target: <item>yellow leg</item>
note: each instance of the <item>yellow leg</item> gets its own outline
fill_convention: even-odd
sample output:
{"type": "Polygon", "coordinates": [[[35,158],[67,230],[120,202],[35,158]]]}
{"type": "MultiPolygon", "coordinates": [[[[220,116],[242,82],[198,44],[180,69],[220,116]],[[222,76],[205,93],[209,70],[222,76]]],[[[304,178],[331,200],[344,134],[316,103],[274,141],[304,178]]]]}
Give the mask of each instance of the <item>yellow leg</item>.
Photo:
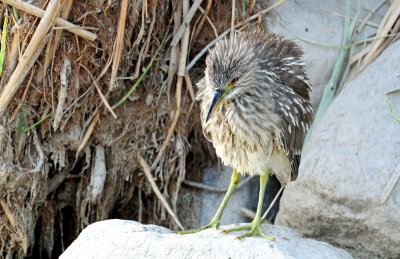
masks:
{"type": "Polygon", "coordinates": [[[239,184],[241,177],[240,173],[237,172],[236,169],[233,169],[233,175],[232,173],[230,184],[227,192],[215,215],[210,222],[210,223],[204,226],[197,229],[178,232],[178,234],[189,234],[196,233],[203,230],[213,227],[218,228],[220,224],[220,219],[225,208],[233,192],[239,184]]]}
{"type": "Polygon", "coordinates": [[[264,175],[260,175],[260,185],[259,198],[256,215],[254,219],[251,224],[239,227],[226,230],[223,231],[223,233],[227,233],[235,231],[247,230],[251,230],[249,232],[245,234],[238,237],[236,238],[240,240],[245,237],[253,236],[254,235],[258,235],[269,240],[274,241],[275,239],[264,234],[264,233],[261,227],[262,219],[261,221],[262,206],[265,193],[266,185],[268,181],[269,175],[269,170],[267,170],[264,175]]]}

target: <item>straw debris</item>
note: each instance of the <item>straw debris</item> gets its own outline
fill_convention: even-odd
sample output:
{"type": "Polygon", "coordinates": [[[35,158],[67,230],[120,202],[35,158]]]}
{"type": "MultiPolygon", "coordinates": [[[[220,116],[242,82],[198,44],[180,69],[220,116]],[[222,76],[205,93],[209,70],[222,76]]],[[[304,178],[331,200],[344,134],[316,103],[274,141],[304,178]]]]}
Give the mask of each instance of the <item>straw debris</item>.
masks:
{"type": "MultiPolygon", "coordinates": [[[[38,0],[30,3],[12,0],[0,0],[0,20],[4,22],[4,13],[8,14],[5,60],[0,82],[0,197],[0,248],[3,256],[57,257],[86,226],[96,221],[112,218],[132,219],[176,229],[187,227],[187,216],[193,210],[182,205],[183,194],[188,195],[183,184],[204,189],[208,187],[194,183],[201,178],[201,168],[216,158],[209,143],[202,136],[197,105],[194,100],[196,83],[204,71],[204,53],[220,38],[234,31],[257,27],[256,21],[287,0],[282,0],[271,6],[260,4],[261,10],[255,10],[255,1],[237,1],[232,13],[232,1],[208,0],[159,1],[155,0],[101,1],[38,0]],[[18,8],[18,19],[14,14],[12,6],[18,8]]],[[[377,36],[398,32],[398,1],[394,1],[386,20],[388,24],[379,26],[377,36]]],[[[375,51],[387,46],[389,38],[373,41],[371,49],[375,51]]],[[[361,68],[376,56],[365,52],[361,57],[361,68]]]]}
{"type": "MultiPolygon", "coordinates": [[[[181,205],[181,193],[190,194],[181,186],[186,179],[198,181],[201,176],[200,169],[216,157],[202,136],[193,83],[197,81],[204,67],[204,56],[188,69],[187,64],[210,41],[230,27],[230,3],[223,1],[158,1],[154,0],[73,2],[69,0],[39,0],[32,3],[12,0],[0,0],[0,20],[7,13],[5,56],[3,70],[0,80],[0,209],[0,247],[3,256],[57,257],[74,239],[83,228],[96,221],[111,218],[123,218],[162,225],[175,229],[186,227],[186,216],[192,212],[181,205]]],[[[238,9],[235,21],[239,23],[257,11],[242,13],[238,9]]]]}

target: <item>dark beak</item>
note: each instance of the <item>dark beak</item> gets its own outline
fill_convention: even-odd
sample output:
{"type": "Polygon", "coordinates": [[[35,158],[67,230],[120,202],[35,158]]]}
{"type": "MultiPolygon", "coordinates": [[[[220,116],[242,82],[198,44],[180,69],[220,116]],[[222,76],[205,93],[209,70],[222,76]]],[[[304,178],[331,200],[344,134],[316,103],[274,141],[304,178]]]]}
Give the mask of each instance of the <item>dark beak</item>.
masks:
{"type": "Polygon", "coordinates": [[[214,95],[212,101],[210,105],[206,119],[206,123],[208,121],[212,114],[219,105],[221,100],[221,96],[223,95],[224,91],[220,90],[216,90],[214,93],[214,95]]]}

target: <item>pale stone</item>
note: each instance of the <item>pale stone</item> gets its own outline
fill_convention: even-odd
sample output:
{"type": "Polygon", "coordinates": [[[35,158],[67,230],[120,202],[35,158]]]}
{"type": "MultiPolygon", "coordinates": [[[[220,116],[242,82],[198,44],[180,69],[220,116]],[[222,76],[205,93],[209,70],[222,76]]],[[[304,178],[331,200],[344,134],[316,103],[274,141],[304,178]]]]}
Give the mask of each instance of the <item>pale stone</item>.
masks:
{"type": "Polygon", "coordinates": [[[330,258],[353,258],[343,250],[334,247],[326,243],[305,238],[301,238],[297,233],[289,228],[264,224],[263,228],[266,234],[275,237],[275,241],[266,240],[260,237],[250,237],[239,241],[235,238],[244,231],[226,234],[221,234],[221,230],[235,225],[225,226],[218,230],[210,229],[195,234],[179,235],[163,227],[152,225],[143,225],[137,222],[122,220],[106,220],[89,225],[60,257],[61,259],[86,258],[93,258],[97,259],[106,258],[117,258],[121,259],[128,258],[271,258],[275,259],[284,258],[330,258]]]}
{"type": "MultiPolygon", "coordinates": [[[[400,124],[393,119],[386,100],[386,92],[398,88],[400,84],[399,70],[400,66],[400,42],[398,41],[387,49],[356,78],[348,83],[317,124],[303,153],[298,179],[287,186],[283,194],[275,223],[293,228],[303,235],[325,241],[346,249],[357,257],[374,258],[378,256],[385,258],[400,258],[400,183],[396,185],[384,204],[379,204],[379,198],[400,161],[400,124]]],[[[400,94],[393,94],[389,98],[394,108],[400,106],[400,94]]]]}

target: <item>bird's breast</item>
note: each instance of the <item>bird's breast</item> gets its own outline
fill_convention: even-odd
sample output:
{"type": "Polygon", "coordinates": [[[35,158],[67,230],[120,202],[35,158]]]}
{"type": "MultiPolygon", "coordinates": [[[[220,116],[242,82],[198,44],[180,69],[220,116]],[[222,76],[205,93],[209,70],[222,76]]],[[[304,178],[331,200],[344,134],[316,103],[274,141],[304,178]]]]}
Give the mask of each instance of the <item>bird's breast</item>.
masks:
{"type": "Polygon", "coordinates": [[[275,123],[267,120],[272,116],[263,116],[263,113],[251,114],[237,108],[234,104],[228,103],[215,112],[208,122],[203,124],[203,129],[205,134],[212,142],[217,154],[221,159],[225,165],[229,165],[237,169],[239,172],[253,174],[262,174],[268,168],[269,160],[274,149],[273,140],[273,132],[275,127],[275,123]]]}

